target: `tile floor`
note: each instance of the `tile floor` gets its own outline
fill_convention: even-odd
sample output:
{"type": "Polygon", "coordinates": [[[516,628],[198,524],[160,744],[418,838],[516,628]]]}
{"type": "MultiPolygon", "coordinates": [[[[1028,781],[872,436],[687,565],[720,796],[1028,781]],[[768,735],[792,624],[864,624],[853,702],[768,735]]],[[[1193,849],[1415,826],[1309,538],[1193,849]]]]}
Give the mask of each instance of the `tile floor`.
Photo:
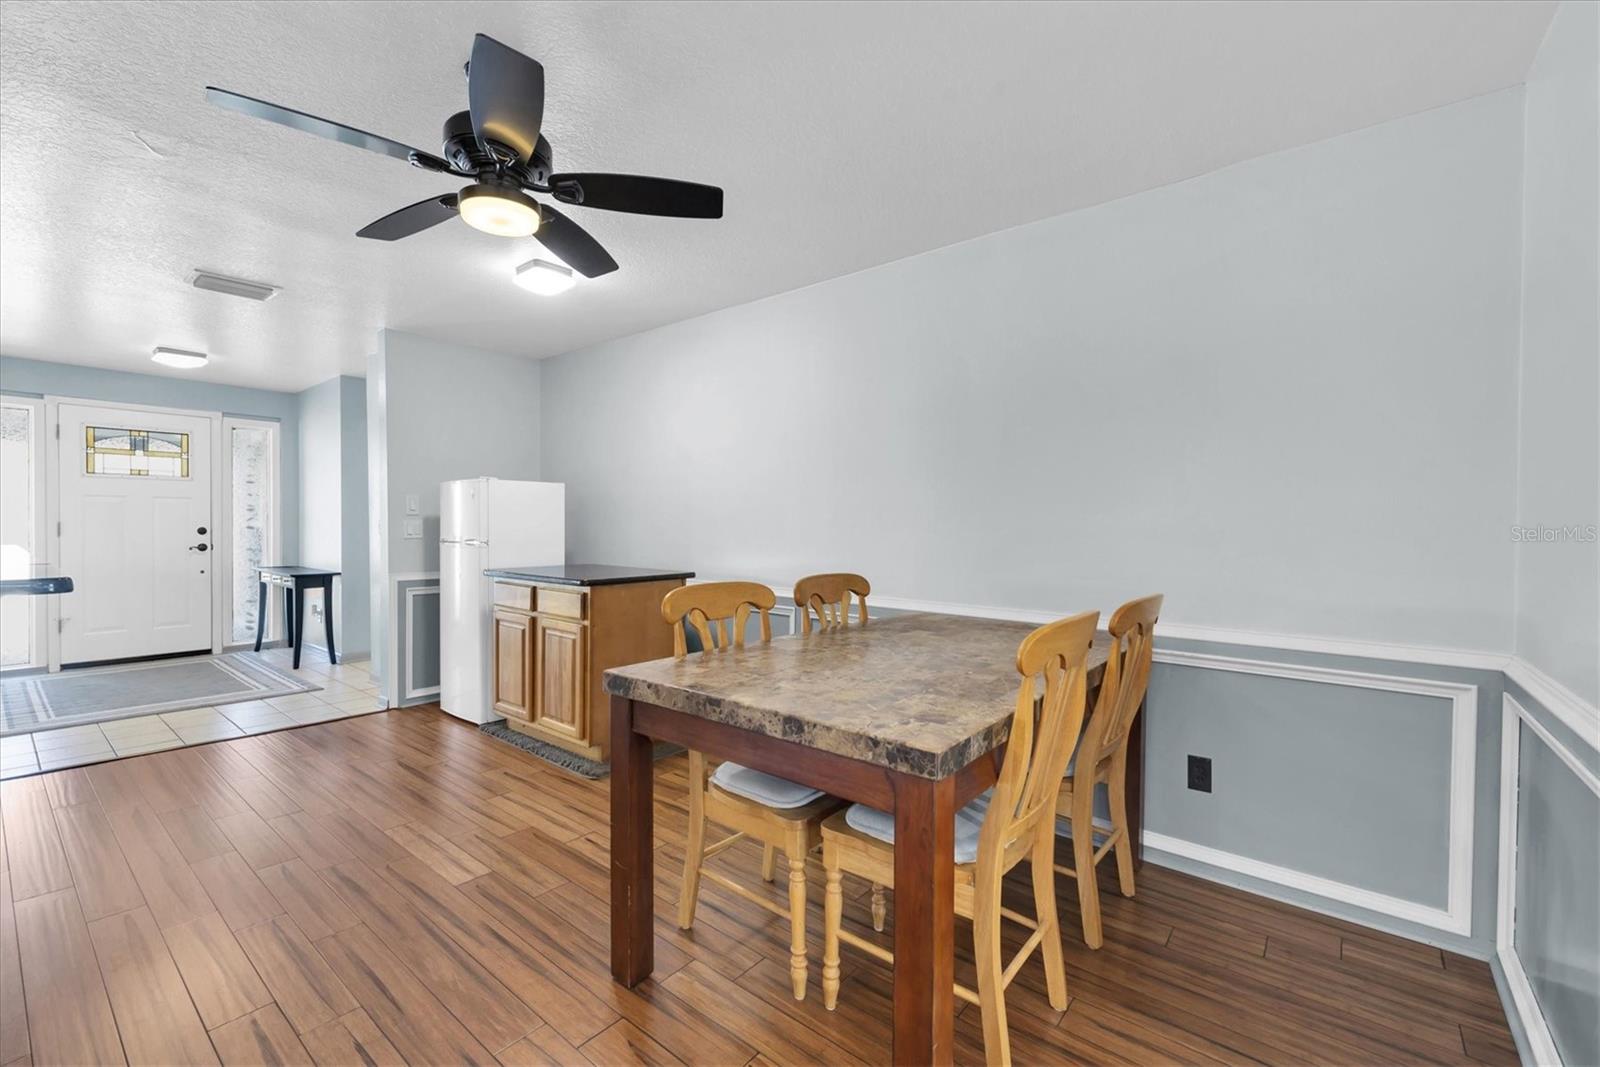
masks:
{"type": "MultiPolygon", "coordinates": [[[[382,710],[366,662],[334,665],[315,661],[311,652],[303,654],[300,674],[321,688],[315,691],[55,729],[0,738],[0,779],[8,779],[115,758],[278,730],[382,710]]],[[[281,670],[291,671],[291,659],[288,650],[270,649],[259,654],[264,661],[281,670]]]]}

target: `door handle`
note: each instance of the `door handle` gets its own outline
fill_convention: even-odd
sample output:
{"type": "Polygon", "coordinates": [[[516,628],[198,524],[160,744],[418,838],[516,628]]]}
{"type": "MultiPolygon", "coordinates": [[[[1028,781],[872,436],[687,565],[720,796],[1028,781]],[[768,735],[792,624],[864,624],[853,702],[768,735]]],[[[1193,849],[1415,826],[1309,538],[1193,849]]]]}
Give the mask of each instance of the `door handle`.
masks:
{"type": "Polygon", "coordinates": [[[205,543],[200,544],[189,547],[191,551],[207,552],[209,549],[209,545],[205,543]]]}

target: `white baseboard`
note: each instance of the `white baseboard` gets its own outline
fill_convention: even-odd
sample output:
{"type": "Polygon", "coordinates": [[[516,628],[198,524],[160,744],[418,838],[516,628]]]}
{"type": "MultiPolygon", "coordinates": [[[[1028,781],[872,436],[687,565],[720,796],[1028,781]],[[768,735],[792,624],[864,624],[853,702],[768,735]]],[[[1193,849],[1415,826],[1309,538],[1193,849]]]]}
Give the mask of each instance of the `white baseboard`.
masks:
{"type": "Polygon", "coordinates": [[[1535,1067],[1561,1067],[1563,1062],[1525,970],[1514,946],[1499,947],[1498,957],[1511,997],[1510,1010],[1514,1011],[1526,1037],[1535,1067]]]}
{"type": "Polygon", "coordinates": [[[1146,847],[1207,865],[1395,918],[1466,936],[1470,934],[1470,912],[1463,918],[1447,910],[1381,893],[1375,891],[1146,830],[1141,837],[1146,847]]]}

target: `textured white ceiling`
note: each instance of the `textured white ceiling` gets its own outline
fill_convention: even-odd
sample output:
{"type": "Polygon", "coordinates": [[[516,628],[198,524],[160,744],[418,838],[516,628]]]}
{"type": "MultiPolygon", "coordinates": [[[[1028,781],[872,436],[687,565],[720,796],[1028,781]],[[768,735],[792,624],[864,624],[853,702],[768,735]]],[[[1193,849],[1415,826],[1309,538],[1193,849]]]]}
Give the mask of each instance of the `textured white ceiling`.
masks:
{"type": "Polygon", "coordinates": [[[64,3],[6,0],[0,13],[0,344],[6,354],[160,373],[147,356],[157,343],[214,353],[206,380],[299,390],[339,372],[360,373],[381,326],[540,358],[1214,170],[1230,163],[1520,83],[1554,9],[1548,2],[929,4],[863,3],[64,3]],[[727,218],[709,223],[570,209],[618,259],[622,270],[551,300],[513,286],[512,266],[541,253],[535,242],[498,240],[453,221],[393,245],[353,237],[367,221],[455,184],[380,156],[209,106],[201,88],[211,82],[437,151],[441,121],[466,105],[462,66],[474,32],[487,32],[543,61],[547,74],[546,126],[558,169],[635,171],[723,185],[727,218]],[[196,266],[274,283],[284,292],[262,306],[189,288],[185,278],[196,266]]]}

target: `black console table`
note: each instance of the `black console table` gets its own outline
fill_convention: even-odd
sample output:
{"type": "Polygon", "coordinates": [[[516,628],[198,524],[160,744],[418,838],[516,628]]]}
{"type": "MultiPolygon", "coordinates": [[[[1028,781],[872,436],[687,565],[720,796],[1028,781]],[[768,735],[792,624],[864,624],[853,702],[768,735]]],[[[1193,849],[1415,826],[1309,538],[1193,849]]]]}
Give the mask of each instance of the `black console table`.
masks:
{"type": "Polygon", "coordinates": [[[265,628],[269,602],[268,591],[269,585],[283,588],[287,641],[293,646],[293,669],[300,667],[303,633],[304,594],[307,589],[321,589],[323,593],[323,609],[327,650],[331,663],[337,663],[332,618],[333,579],[341,572],[298,566],[280,566],[259,568],[259,600],[255,651],[260,651],[265,628]]]}
{"type": "Polygon", "coordinates": [[[45,576],[39,577],[0,580],[0,595],[53,595],[74,592],[74,583],[72,578],[65,576],[45,576]]]}

